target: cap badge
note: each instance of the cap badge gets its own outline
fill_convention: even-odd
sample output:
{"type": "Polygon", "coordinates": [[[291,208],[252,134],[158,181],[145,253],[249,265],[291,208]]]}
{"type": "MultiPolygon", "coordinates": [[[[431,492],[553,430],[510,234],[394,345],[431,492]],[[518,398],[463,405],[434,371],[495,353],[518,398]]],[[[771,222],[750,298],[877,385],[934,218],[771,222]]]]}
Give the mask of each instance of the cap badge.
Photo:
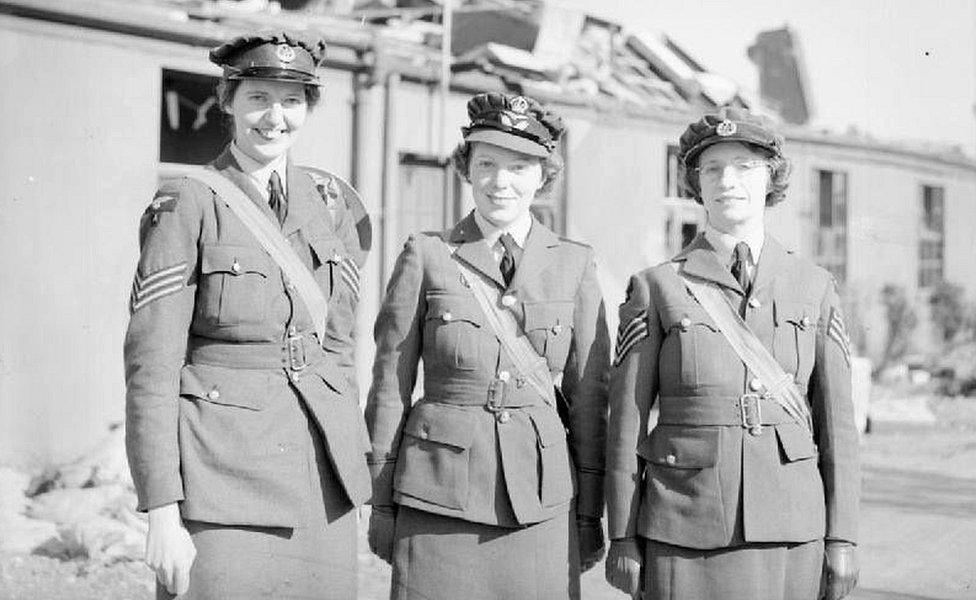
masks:
{"type": "Polygon", "coordinates": [[[499,121],[503,126],[524,131],[529,127],[529,120],[527,116],[522,114],[509,111],[504,111],[499,114],[499,121]]]}
{"type": "Polygon", "coordinates": [[[509,103],[512,111],[520,114],[524,114],[529,108],[528,102],[523,96],[517,96],[512,98],[509,103]]]}
{"type": "Polygon", "coordinates": [[[296,56],[294,49],[289,44],[279,44],[276,49],[276,55],[279,60],[284,63],[290,63],[295,60],[296,56]]]}
{"type": "Polygon", "coordinates": [[[719,123],[716,127],[716,134],[722,137],[725,137],[733,135],[737,132],[737,124],[727,119],[726,119],[719,123]]]}

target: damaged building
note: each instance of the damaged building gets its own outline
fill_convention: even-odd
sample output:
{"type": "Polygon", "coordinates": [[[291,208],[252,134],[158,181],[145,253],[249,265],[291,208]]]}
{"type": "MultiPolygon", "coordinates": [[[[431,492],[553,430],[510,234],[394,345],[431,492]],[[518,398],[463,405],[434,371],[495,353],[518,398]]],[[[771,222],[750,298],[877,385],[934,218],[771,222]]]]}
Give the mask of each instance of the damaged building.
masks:
{"type": "Polygon", "coordinates": [[[535,215],[558,232],[596,247],[611,327],[629,275],[677,252],[702,226],[703,212],[677,188],[675,155],[680,132],[703,112],[725,105],[743,106],[782,122],[794,168],[788,201],[771,211],[772,228],[783,243],[832,270],[856,309],[863,353],[877,354],[886,331],[877,293],[887,283],[899,284],[918,299],[940,281],[949,279],[975,292],[976,164],[958,150],[883,142],[858,134],[821,132],[806,126],[812,107],[795,38],[786,30],[762,33],[748,53],[763,72],[758,96],[702,65],[666,35],[630,31],[618,24],[541,1],[490,0],[454,3],[448,94],[441,91],[442,4],[423,0],[393,2],[225,0],[0,0],[0,93],[9,140],[0,150],[0,275],[6,283],[0,315],[0,461],[25,464],[65,460],[99,440],[107,424],[123,417],[122,346],[131,280],[137,257],[137,223],[161,179],[198,169],[226,143],[227,133],[213,90],[219,71],[207,59],[208,49],[242,32],[269,27],[303,29],[323,36],[331,47],[323,69],[324,99],[292,154],[298,162],[325,168],[353,182],[362,194],[374,225],[374,250],[367,263],[359,321],[360,375],[368,382],[372,353],[372,323],[395,258],[408,232],[445,228],[471,209],[470,189],[447,166],[471,93],[489,90],[515,91],[552,104],[570,125],[561,149],[567,166],[560,184],[534,207],[535,215]]]}

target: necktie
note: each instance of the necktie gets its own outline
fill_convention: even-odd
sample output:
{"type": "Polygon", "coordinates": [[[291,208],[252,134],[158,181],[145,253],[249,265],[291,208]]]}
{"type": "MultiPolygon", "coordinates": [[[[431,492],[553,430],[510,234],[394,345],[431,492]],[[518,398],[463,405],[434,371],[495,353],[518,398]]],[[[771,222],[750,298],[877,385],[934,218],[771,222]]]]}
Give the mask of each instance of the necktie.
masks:
{"type": "Polygon", "coordinates": [[[279,175],[276,171],[272,171],[269,180],[268,189],[269,187],[269,205],[276,216],[280,224],[283,224],[287,214],[287,199],[284,192],[279,175]]]}
{"type": "Polygon", "coordinates": [[[748,269],[751,253],[748,244],[744,242],[738,242],[734,249],[733,258],[733,263],[731,267],[731,272],[738,282],[746,295],[750,293],[751,281],[749,275],[748,269]]]}
{"type": "Polygon", "coordinates": [[[510,284],[514,276],[522,251],[509,233],[505,233],[498,239],[504,248],[504,252],[500,264],[500,270],[506,286],[510,284]]]}

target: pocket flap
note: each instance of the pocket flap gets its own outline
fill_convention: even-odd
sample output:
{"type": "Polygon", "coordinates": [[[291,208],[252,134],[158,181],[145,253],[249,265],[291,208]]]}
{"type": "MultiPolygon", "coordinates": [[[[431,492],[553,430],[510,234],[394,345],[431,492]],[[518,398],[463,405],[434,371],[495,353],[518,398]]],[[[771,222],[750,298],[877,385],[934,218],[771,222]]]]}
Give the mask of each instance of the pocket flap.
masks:
{"type": "Polygon", "coordinates": [[[792,424],[781,424],[775,426],[776,435],[786,462],[791,462],[813,457],[818,453],[816,445],[810,433],[803,426],[792,424]]]}
{"type": "Polygon", "coordinates": [[[345,252],[344,246],[340,240],[320,234],[310,234],[308,238],[310,247],[317,260],[319,265],[323,265],[330,261],[336,262],[341,259],[345,252]]]}
{"type": "Polygon", "coordinates": [[[201,272],[205,274],[218,272],[236,275],[247,273],[255,273],[268,277],[271,269],[270,258],[263,250],[247,246],[225,245],[204,245],[201,252],[201,272]]]}
{"type": "Polygon", "coordinates": [[[459,295],[428,295],[427,300],[427,309],[426,316],[427,320],[439,320],[445,323],[459,320],[468,322],[480,327],[484,319],[484,314],[473,298],[469,298],[459,295]]]}
{"type": "Polygon", "coordinates": [[[553,334],[558,334],[562,331],[573,327],[573,318],[575,306],[572,301],[528,301],[523,303],[525,319],[524,324],[525,331],[543,329],[551,329],[553,334]]]}
{"type": "Polygon", "coordinates": [[[201,364],[191,364],[183,366],[180,376],[180,395],[193,397],[211,403],[260,410],[264,408],[263,401],[270,383],[268,374],[251,371],[245,375],[241,371],[201,364]]]}
{"type": "Polygon", "coordinates": [[[779,327],[788,323],[802,330],[815,326],[816,322],[815,314],[813,305],[804,302],[785,300],[774,300],[775,318],[775,324],[779,327]]]}
{"type": "Polygon", "coordinates": [[[530,415],[532,421],[537,433],[539,444],[542,447],[549,447],[566,443],[567,433],[558,415],[551,411],[547,413],[539,415],[530,415]]]}
{"type": "Polygon", "coordinates": [[[470,448],[473,440],[475,424],[474,415],[462,408],[427,402],[420,402],[411,411],[403,433],[421,439],[451,446],[464,450],[470,448]]]}
{"type": "Polygon", "coordinates": [[[702,326],[714,331],[719,331],[710,318],[700,306],[696,305],[670,305],[661,309],[660,314],[662,329],[666,331],[676,328],[682,331],[688,331],[694,326],[702,326]]]}
{"type": "Polygon", "coordinates": [[[716,466],[719,448],[719,428],[715,427],[679,427],[659,426],[653,430],[645,442],[638,447],[638,454],[652,463],[675,468],[702,468],[716,466]]]}

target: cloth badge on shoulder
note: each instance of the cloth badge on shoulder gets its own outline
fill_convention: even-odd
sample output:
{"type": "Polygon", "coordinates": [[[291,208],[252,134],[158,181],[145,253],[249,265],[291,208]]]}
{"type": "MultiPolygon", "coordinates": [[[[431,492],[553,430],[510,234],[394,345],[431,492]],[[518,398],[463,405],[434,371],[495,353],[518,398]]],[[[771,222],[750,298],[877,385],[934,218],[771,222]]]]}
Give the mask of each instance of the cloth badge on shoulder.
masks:
{"type": "Polygon", "coordinates": [[[348,257],[343,257],[340,261],[340,270],[342,278],[351,289],[355,298],[358,300],[360,295],[360,288],[361,272],[354,260],[348,257]]]}
{"type": "Polygon", "coordinates": [[[846,361],[850,366],[851,362],[851,351],[849,338],[839,310],[832,308],[827,332],[830,338],[834,340],[840,347],[846,361]]]}
{"type": "Polygon", "coordinates": [[[146,210],[147,214],[151,215],[151,221],[152,225],[158,224],[160,214],[175,211],[176,204],[179,198],[178,192],[160,190],[155,195],[152,201],[146,210]]]}
{"type": "Polygon", "coordinates": [[[640,341],[648,336],[648,329],[645,317],[642,315],[625,324],[622,324],[618,329],[618,334],[615,351],[616,358],[614,364],[616,367],[620,364],[632,348],[640,341]]]}
{"type": "Polygon", "coordinates": [[[144,276],[137,271],[135,276],[130,298],[130,313],[133,313],[150,303],[161,298],[179,291],[183,288],[184,278],[187,268],[187,262],[181,263],[155,271],[144,276]]]}

